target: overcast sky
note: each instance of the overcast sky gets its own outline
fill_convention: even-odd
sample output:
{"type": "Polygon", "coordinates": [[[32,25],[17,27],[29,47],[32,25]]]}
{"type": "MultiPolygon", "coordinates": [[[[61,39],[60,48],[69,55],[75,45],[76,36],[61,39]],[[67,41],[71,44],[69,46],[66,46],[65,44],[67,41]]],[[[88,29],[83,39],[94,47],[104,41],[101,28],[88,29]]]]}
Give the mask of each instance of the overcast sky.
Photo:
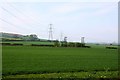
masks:
{"type": "MultiPolygon", "coordinates": [[[[115,2],[111,0],[108,3],[108,0],[105,1],[107,2],[97,2],[93,0],[92,2],[87,2],[89,1],[83,2],[77,2],[77,0],[74,2],[71,0],[71,2],[69,1],[63,2],[65,1],[57,2],[48,2],[45,0],[47,2],[32,2],[28,1],[24,2],[9,2],[1,3],[0,14],[0,23],[1,25],[0,32],[6,32],[22,34],[36,34],[40,37],[38,38],[43,38],[48,39],[49,24],[54,24],[52,25],[53,29],[53,35],[54,39],[58,39],[59,41],[60,37],[60,36],[62,32],[63,37],[66,36],[68,37],[68,41],[80,41],[81,36],[82,37],[85,37],[85,42],[117,42],[118,40],[118,2],[115,2]]],[[[34,0],[30,0],[32,1],[34,0]]]]}

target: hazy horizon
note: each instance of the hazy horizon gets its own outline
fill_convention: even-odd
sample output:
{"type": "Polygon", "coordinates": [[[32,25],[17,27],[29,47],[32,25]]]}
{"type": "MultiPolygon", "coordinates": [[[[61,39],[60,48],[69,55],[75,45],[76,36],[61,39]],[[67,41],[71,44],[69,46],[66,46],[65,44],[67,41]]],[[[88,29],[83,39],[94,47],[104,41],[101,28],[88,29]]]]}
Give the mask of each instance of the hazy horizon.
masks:
{"type": "Polygon", "coordinates": [[[118,40],[118,3],[116,2],[71,2],[73,3],[67,2],[14,2],[11,3],[5,3],[1,5],[0,12],[1,12],[0,21],[2,26],[0,29],[1,32],[13,33],[29,35],[30,34],[34,34],[38,35],[39,38],[48,39],[49,24],[53,24],[53,38],[59,40],[62,32],[63,37],[66,36],[68,37],[68,41],[80,41],[81,37],[85,37],[85,42],[105,42],[107,43],[116,42],[117,44],[118,40]]]}

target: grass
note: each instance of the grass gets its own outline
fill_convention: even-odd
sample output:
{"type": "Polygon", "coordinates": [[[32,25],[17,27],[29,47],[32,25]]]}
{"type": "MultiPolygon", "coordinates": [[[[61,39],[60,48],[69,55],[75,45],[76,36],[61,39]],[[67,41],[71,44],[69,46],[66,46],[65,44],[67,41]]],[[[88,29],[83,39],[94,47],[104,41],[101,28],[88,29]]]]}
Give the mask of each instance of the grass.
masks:
{"type": "Polygon", "coordinates": [[[4,77],[3,76],[3,80],[5,78],[34,78],[32,79],[37,78],[118,78],[118,72],[116,71],[111,71],[107,72],[103,71],[98,71],[100,72],[77,72],[71,73],[73,72],[61,73],[50,73],[36,74],[29,74],[15,75],[11,75],[4,77]]]}
{"type": "Polygon", "coordinates": [[[0,80],[2,77],[2,46],[0,44],[0,80]]]}
{"type": "Polygon", "coordinates": [[[97,71],[117,71],[118,67],[118,57],[117,50],[101,48],[68,48],[50,47],[41,47],[23,46],[3,46],[3,52],[2,56],[3,62],[3,76],[9,75],[26,74],[35,74],[52,73],[57,73],[74,72],[83,72],[88,71],[86,72],[97,71]]]}

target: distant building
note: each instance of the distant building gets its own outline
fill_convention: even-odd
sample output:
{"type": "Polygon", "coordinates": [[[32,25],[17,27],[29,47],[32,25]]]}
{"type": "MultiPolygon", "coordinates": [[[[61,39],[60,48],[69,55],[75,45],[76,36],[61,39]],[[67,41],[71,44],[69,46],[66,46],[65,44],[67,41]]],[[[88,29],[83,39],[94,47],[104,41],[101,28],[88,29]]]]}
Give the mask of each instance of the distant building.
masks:
{"type": "Polygon", "coordinates": [[[85,43],[84,40],[85,37],[81,37],[81,43],[85,43]]]}

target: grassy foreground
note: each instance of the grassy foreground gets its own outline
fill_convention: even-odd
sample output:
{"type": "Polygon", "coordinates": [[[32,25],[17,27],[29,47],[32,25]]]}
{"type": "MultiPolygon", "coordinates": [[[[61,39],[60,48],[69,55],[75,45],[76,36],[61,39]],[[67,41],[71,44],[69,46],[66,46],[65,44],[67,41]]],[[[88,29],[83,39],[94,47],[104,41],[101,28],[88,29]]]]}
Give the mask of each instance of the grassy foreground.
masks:
{"type": "Polygon", "coordinates": [[[46,47],[41,47],[23,46],[3,46],[3,52],[2,56],[3,62],[3,77],[19,77],[27,77],[25,78],[34,77],[41,77],[39,78],[46,77],[60,77],[60,76],[64,78],[71,77],[102,77],[100,76],[105,77],[105,75],[109,78],[114,77],[112,78],[117,77],[118,61],[118,57],[117,50],[101,48],[68,48],[46,47]]]}
{"type": "Polygon", "coordinates": [[[36,74],[29,74],[15,75],[11,75],[3,77],[3,79],[6,78],[118,78],[118,71],[102,71],[94,72],[96,71],[92,72],[75,72],[61,73],[50,73],[36,74]]]}

